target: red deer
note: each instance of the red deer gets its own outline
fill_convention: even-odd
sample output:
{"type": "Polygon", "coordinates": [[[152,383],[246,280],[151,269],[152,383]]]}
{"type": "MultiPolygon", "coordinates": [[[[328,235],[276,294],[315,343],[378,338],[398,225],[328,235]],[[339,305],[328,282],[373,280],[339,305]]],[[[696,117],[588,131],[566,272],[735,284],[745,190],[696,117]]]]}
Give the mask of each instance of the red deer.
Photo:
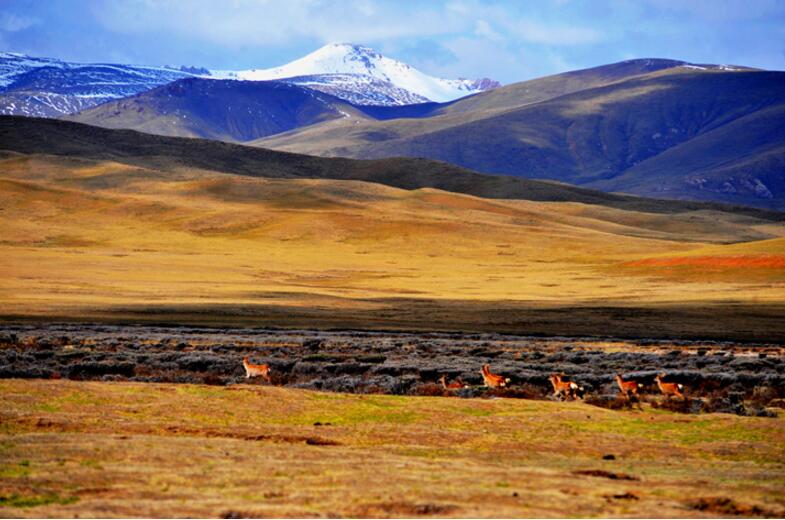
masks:
{"type": "Polygon", "coordinates": [[[637,382],[633,380],[624,381],[621,374],[616,374],[615,379],[621,391],[621,394],[628,398],[634,395],[638,397],[640,388],[637,382]]]}
{"type": "Polygon", "coordinates": [[[552,374],[549,379],[554,389],[554,396],[561,398],[565,398],[572,397],[573,399],[577,398],[583,389],[573,382],[562,380],[563,374],[552,374]]]}
{"type": "Polygon", "coordinates": [[[270,382],[269,373],[270,369],[268,364],[263,364],[259,365],[251,364],[248,357],[243,357],[243,365],[245,369],[246,373],[246,379],[259,376],[263,377],[266,381],[270,382]]]}
{"type": "Polygon", "coordinates": [[[461,382],[460,378],[453,382],[447,384],[446,376],[443,375],[438,381],[442,385],[444,389],[449,391],[452,390],[456,390],[461,389],[467,387],[461,382]]]}
{"type": "Polygon", "coordinates": [[[491,373],[489,365],[485,363],[482,367],[481,372],[485,385],[492,388],[505,387],[511,380],[502,376],[491,373]]]}
{"type": "Polygon", "coordinates": [[[661,373],[656,376],[655,380],[662,394],[666,396],[669,399],[672,395],[685,400],[687,400],[683,392],[684,388],[682,384],[674,383],[668,383],[661,380],[665,377],[665,373],[661,373]]]}

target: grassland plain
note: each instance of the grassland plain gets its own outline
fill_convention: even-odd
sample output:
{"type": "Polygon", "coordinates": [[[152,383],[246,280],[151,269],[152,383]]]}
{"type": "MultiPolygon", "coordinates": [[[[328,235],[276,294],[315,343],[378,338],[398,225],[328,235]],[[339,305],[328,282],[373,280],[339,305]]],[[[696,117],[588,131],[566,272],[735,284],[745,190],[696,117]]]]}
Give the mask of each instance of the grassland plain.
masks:
{"type": "Polygon", "coordinates": [[[589,516],[668,517],[773,516],[785,515],[785,428],[782,419],[740,417],[722,414],[686,416],[663,411],[612,411],[575,403],[501,399],[493,400],[336,394],[248,385],[221,387],[186,385],[25,380],[1,380],[0,385],[0,515],[17,517],[168,516],[341,516],[564,517],[589,516]]]}
{"type": "Polygon", "coordinates": [[[488,199],[430,189],[406,190],[357,181],[252,178],[187,168],[160,170],[113,162],[60,157],[11,155],[2,160],[0,239],[0,314],[7,317],[55,317],[331,327],[481,329],[548,334],[595,334],[599,327],[610,335],[706,337],[777,341],[784,339],[785,279],[785,225],[752,215],[706,209],[661,214],[578,203],[488,199]]]}

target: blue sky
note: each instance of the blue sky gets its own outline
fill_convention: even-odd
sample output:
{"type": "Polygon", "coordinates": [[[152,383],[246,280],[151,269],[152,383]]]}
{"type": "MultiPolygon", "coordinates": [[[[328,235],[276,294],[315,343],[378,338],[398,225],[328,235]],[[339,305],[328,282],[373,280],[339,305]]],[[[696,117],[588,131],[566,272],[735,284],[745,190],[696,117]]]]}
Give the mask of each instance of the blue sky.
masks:
{"type": "Polygon", "coordinates": [[[785,71],[785,0],[550,0],[524,1],[436,0],[431,1],[337,0],[182,0],[0,0],[0,50],[86,62],[117,62],[156,65],[195,65],[218,69],[264,68],[289,62],[329,42],[365,43],[392,57],[405,61],[428,73],[444,77],[491,77],[505,83],[638,57],[663,57],[697,62],[738,64],[785,71]]]}

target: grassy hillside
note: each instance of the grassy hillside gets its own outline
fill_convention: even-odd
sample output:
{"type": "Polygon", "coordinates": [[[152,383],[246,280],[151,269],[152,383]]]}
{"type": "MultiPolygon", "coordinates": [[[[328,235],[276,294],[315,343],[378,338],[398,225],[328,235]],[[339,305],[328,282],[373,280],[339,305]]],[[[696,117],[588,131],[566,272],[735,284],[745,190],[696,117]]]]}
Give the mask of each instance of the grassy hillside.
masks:
{"type": "Polygon", "coordinates": [[[372,517],[615,517],[656,517],[781,516],[785,510],[781,492],[785,484],[784,419],[741,417],[720,414],[688,416],[660,411],[611,411],[582,404],[512,399],[492,400],[333,394],[246,385],[219,387],[190,385],[0,380],[0,454],[0,514],[13,517],[130,516],[248,517],[329,516],[372,517]]]}
{"type": "Polygon", "coordinates": [[[575,92],[607,85],[661,70],[671,69],[683,65],[681,61],[661,59],[633,59],[617,63],[553,75],[508,85],[461,99],[446,105],[436,113],[441,114],[481,114],[485,111],[504,111],[555,98],[575,92]]]}
{"type": "MultiPolygon", "coordinates": [[[[558,334],[684,335],[756,339],[785,337],[782,327],[783,269],[755,260],[781,256],[785,227],[770,214],[721,212],[706,206],[659,213],[566,201],[493,200],[432,189],[404,190],[378,184],[343,180],[252,177],[272,171],[281,177],[299,166],[333,162],[251,149],[253,153],[282,160],[270,162],[268,170],[231,153],[230,169],[259,166],[244,176],[180,164],[176,155],[151,156],[146,135],[94,129],[98,135],[141,138],[101,152],[115,161],[58,155],[7,153],[1,164],[0,191],[0,270],[0,315],[17,316],[153,319],[293,325],[514,330],[558,334]],[[633,265],[653,257],[689,254],[713,244],[713,256],[749,256],[750,266],[721,266],[720,271],[698,278],[674,276],[659,266],[633,265]],[[122,153],[139,150],[130,161],[122,153]]],[[[173,139],[162,143],[206,149],[245,150],[228,144],[173,139]]],[[[72,151],[80,141],[60,139],[63,134],[40,134],[40,139],[23,139],[27,146],[42,146],[47,138],[72,151]]],[[[62,129],[72,128],[63,122],[46,122],[62,129]]],[[[86,150],[98,141],[84,136],[86,150]]],[[[192,161],[209,161],[195,154],[192,161]]]]}
{"type": "MultiPolygon", "coordinates": [[[[484,172],[509,174],[529,178],[550,179],[607,190],[678,199],[719,200],[775,209],[785,207],[785,180],[781,174],[783,131],[779,114],[785,101],[782,95],[785,72],[698,70],[678,66],[535,102],[547,88],[547,83],[528,96],[525,83],[458,102],[444,109],[445,115],[425,119],[364,122],[350,125],[339,120],[253,142],[271,148],[326,155],[366,158],[401,156],[429,157],[484,172]]],[[[570,85],[557,80],[555,85],[570,85]]]]}

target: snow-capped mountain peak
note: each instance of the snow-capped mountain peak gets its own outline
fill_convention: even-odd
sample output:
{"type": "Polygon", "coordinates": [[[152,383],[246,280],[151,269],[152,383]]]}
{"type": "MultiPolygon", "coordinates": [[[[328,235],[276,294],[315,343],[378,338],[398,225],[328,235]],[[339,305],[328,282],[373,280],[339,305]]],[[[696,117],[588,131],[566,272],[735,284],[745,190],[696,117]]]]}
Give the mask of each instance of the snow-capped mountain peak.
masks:
{"type": "Polygon", "coordinates": [[[333,43],[325,46],[301,58],[284,65],[268,69],[255,69],[232,72],[218,72],[213,75],[248,80],[271,80],[330,74],[353,74],[373,77],[432,101],[445,102],[498,86],[498,82],[484,78],[480,80],[454,79],[443,79],[430,76],[404,63],[385,56],[369,47],[346,43],[333,43]]]}
{"type": "Polygon", "coordinates": [[[88,109],[101,103],[141,93],[170,82],[189,77],[247,80],[278,80],[329,94],[357,105],[402,105],[451,100],[498,86],[493,80],[442,79],[429,76],[406,64],[387,57],[366,46],[342,43],[327,45],[304,57],[282,66],[266,70],[212,71],[199,67],[160,67],[99,63],[73,63],[54,59],[33,57],[15,53],[0,52],[0,113],[41,117],[56,117],[88,109]]]}

